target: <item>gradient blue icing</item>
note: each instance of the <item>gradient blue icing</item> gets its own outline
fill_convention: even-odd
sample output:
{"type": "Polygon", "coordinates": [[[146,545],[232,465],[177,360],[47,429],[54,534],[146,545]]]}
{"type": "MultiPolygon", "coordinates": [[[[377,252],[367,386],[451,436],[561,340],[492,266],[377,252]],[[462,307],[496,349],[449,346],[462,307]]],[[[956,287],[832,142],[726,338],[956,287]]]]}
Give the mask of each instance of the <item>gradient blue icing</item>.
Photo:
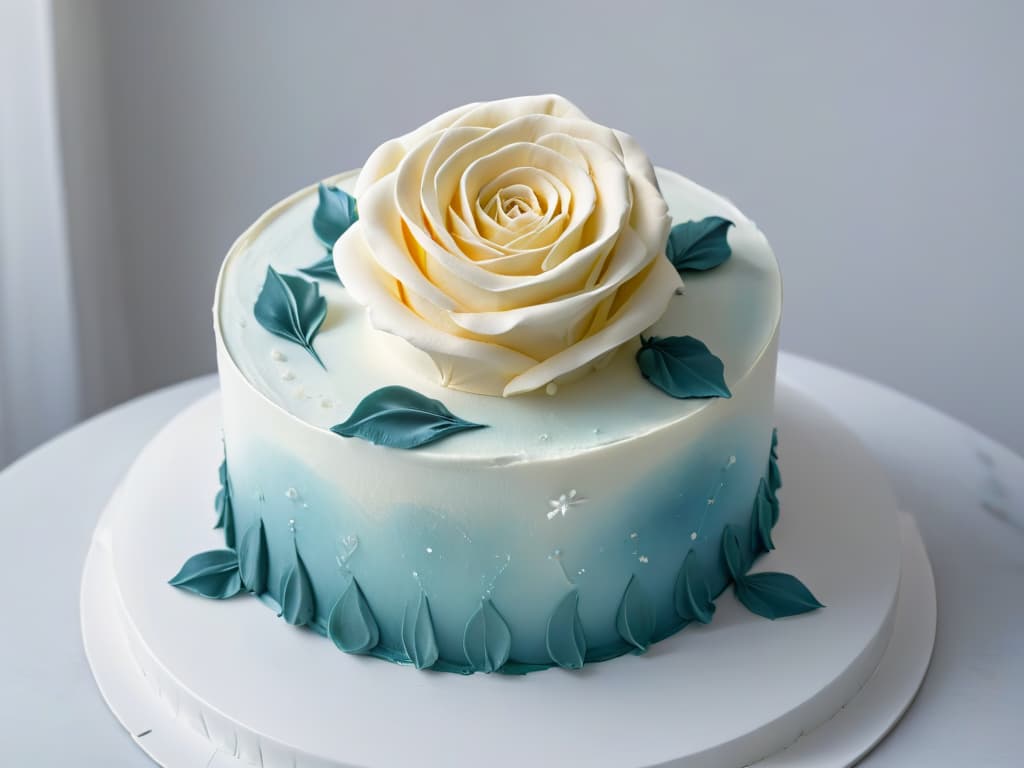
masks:
{"type": "MultiPolygon", "coordinates": [[[[730,581],[719,543],[724,525],[747,532],[768,465],[768,443],[762,451],[738,455],[709,448],[680,446],[680,452],[623,487],[618,495],[585,499],[564,518],[565,530],[553,537],[521,523],[536,510],[508,516],[508,525],[469,529],[444,510],[412,506],[372,511],[350,499],[330,479],[320,478],[272,445],[251,446],[230,455],[234,510],[240,531],[263,524],[269,556],[264,599],[279,608],[288,579],[309,603],[285,616],[295,624],[300,612],[319,633],[328,634],[330,618],[345,595],[354,596],[349,610],[371,618],[373,627],[362,627],[362,641],[338,646],[399,661],[412,661],[403,632],[410,606],[425,598],[430,610],[417,633],[428,657],[435,645],[443,667],[463,671],[475,666],[465,657],[466,625],[488,602],[510,629],[508,659],[526,665],[572,664],[552,657],[550,623],[571,592],[587,660],[606,659],[668,636],[688,623],[676,609],[676,582],[688,554],[699,565],[691,575],[711,595],[718,595],[730,581]],[[654,619],[649,627],[637,627],[632,603],[629,615],[635,642],[622,637],[622,599],[632,582],[654,619]],[[572,512],[587,509],[574,527],[572,512]],[[309,576],[304,582],[296,567],[309,576]]],[[[718,435],[715,442],[730,443],[728,435],[718,435]]]]}

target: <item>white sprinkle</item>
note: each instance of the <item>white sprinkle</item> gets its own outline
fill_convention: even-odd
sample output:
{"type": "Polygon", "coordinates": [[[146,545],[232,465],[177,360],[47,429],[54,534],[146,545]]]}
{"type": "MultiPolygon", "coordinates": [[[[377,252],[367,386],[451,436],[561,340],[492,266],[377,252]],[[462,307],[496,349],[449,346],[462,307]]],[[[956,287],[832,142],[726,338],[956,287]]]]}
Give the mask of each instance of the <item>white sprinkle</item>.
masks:
{"type": "Polygon", "coordinates": [[[292,500],[296,500],[299,495],[297,491],[294,487],[291,487],[286,490],[285,495],[288,499],[292,500]]]}
{"type": "Polygon", "coordinates": [[[426,551],[427,554],[432,554],[433,552],[433,548],[428,546],[425,551],[426,551]]]}
{"type": "Polygon", "coordinates": [[[545,442],[549,440],[549,436],[547,433],[543,433],[539,435],[539,440],[543,442],[545,442]]]}
{"type": "Polygon", "coordinates": [[[697,539],[698,535],[696,531],[692,532],[691,531],[690,537],[691,541],[695,541],[697,539]]]}
{"type": "Polygon", "coordinates": [[[273,360],[279,362],[283,362],[287,361],[286,355],[276,348],[271,350],[270,356],[273,360]]]}
{"type": "Polygon", "coordinates": [[[295,379],[295,374],[290,370],[286,370],[281,373],[281,379],[285,381],[290,381],[295,379]]]}
{"type": "Polygon", "coordinates": [[[582,575],[586,573],[585,568],[582,568],[577,571],[578,575],[582,575]]]}
{"type": "Polygon", "coordinates": [[[638,557],[639,561],[640,562],[644,564],[646,564],[650,561],[646,555],[642,555],[638,557]]]}
{"type": "Polygon", "coordinates": [[[593,434],[596,435],[600,434],[601,433],[601,429],[599,428],[594,428],[593,430],[593,434]]]}
{"type": "Polygon", "coordinates": [[[629,538],[634,541],[638,539],[638,533],[636,532],[632,532],[629,534],[629,538]]]}
{"type": "Polygon", "coordinates": [[[554,396],[558,391],[558,386],[555,382],[551,382],[547,384],[545,390],[546,394],[550,396],[554,396]]]}
{"type": "Polygon", "coordinates": [[[735,455],[731,455],[729,458],[728,462],[728,466],[732,466],[735,464],[737,460],[735,455]]]}

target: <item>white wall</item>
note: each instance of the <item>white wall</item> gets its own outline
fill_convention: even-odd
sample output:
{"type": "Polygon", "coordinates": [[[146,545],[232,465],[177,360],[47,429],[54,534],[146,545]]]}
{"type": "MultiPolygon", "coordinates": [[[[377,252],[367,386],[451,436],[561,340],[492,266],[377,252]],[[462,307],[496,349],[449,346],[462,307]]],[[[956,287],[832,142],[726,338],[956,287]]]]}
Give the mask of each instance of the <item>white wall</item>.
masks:
{"type": "Polygon", "coordinates": [[[57,49],[63,82],[94,82],[96,101],[63,99],[65,152],[82,161],[68,168],[71,212],[72,257],[86,261],[90,250],[116,250],[89,279],[108,287],[99,313],[125,319],[122,337],[105,343],[95,331],[87,347],[96,360],[130,360],[88,399],[91,406],[213,369],[209,308],[216,269],[233,238],[273,201],[322,176],[358,165],[377,143],[459,102],[558,90],[596,118],[635,134],[658,164],[677,169],[734,200],[767,232],[782,262],[786,287],[783,346],[890,384],[937,406],[1024,452],[1022,417],[1024,237],[1020,214],[1024,177],[1024,89],[1020,85],[1024,5],[1010,2],[794,3],[409,3],[407,12],[387,3],[168,2],[57,0],[58,26],[80,34],[76,43],[57,49]]]}

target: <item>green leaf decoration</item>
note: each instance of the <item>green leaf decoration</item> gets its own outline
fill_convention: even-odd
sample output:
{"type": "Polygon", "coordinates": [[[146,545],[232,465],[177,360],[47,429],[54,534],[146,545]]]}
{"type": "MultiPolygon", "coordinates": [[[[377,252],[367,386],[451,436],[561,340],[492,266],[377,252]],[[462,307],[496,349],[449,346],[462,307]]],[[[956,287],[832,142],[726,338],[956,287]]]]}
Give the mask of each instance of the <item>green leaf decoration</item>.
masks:
{"type": "Polygon", "coordinates": [[[332,432],[345,437],[357,437],[379,445],[395,448],[412,449],[431,443],[462,431],[481,428],[487,426],[466,421],[455,416],[440,401],[426,397],[411,389],[396,385],[381,388],[364,397],[346,421],[331,428],[332,432]]]}
{"type": "Polygon", "coordinates": [[[261,517],[245,531],[238,544],[238,554],[239,570],[242,583],[247,590],[255,594],[260,594],[266,591],[269,564],[267,544],[264,524],[261,517]]]}
{"type": "Polygon", "coordinates": [[[322,367],[326,367],[313,347],[313,341],[327,314],[327,302],[319,293],[318,284],[296,276],[279,274],[272,266],[268,266],[264,283],[254,307],[255,318],[264,329],[277,336],[297,344],[307,350],[322,367]]]}
{"type": "Polygon", "coordinates": [[[686,270],[708,270],[716,267],[728,260],[732,252],[727,239],[728,229],[733,225],[732,221],[716,216],[711,216],[701,220],[683,222],[672,227],[666,248],[666,255],[679,272],[686,270]]]}
{"type": "Polygon", "coordinates": [[[696,552],[691,549],[687,554],[677,576],[674,594],[675,609],[680,618],[689,621],[696,621],[703,624],[709,624],[716,609],[708,586],[700,571],[696,552]]]}
{"type": "Polygon", "coordinates": [[[678,399],[713,397],[731,398],[731,393],[724,380],[724,366],[721,360],[710,352],[704,343],[690,336],[656,337],[641,338],[642,346],[635,356],[642,375],[651,383],[669,395],[678,399]]]}
{"type": "Polygon", "coordinates": [[[726,525],[723,530],[722,541],[723,554],[727,568],[734,582],[741,580],[750,566],[744,554],[744,550],[739,536],[731,525],[726,525]]]}
{"type": "Polygon", "coordinates": [[[466,658],[472,670],[487,673],[492,673],[500,669],[508,659],[511,647],[511,636],[508,626],[489,599],[484,598],[478,609],[467,623],[464,634],[463,647],[466,658]]]}
{"type": "Polygon", "coordinates": [[[318,189],[319,202],[312,219],[313,229],[318,238],[330,252],[338,238],[354,223],[358,220],[356,199],[337,187],[329,187],[320,182],[318,189]]]}
{"type": "Polygon", "coordinates": [[[232,597],[240,592],[242,588],[236,552],[229,549],[218,549],[200,553],[189,558],[175,576],[169,580],[169,584],[205,597],[215,599],[224,599],[232,597]]]}
{"type": "Polygon", "coordinates": [[[338,276],[334,262],[332,252],[328,251],[323,258],[308,267],[300,268],[299,271],[315,279],[322,280],[326,280],[341,283],[340,277],[338,276]]]}
{"type": "Polygon", "coordinates": [[[347,653],[358,654],[367,653],[377,646],[379,639],[378,626],[359,586],[354,577],[333,607],[328,618],[327,631],[328,636],[339,649],[347,653]]]}
{"type": "Polygon", "coordinates": [[[584,663],[586,652],[586,644],[582,624],[578,612],[578,592],[574,588],[564,596],[552,614],[547,625],[546,642],[548,653],[553,662],[561,667],[569,669],[581,669],[584,663]]]}
{"type": "Polygon", "coordinates": [[[220,464],[218,472],[221,487],[215,498],[215,509],[217,513],[217,519],[214,528],[223,528],[225,533],[225,543],[228,548],[236,548],[236,533],[233,507],[226,458],[220,464]]]}
{"type": "Polygon", "coordinates": [[[645,652],[651,643],[655,627],[655,616],[653,607],[647,595],[634,576],[631,577],[617,611],[616,626],[619,635],[639,653],[645,652]]]}
{"type": "Polygon", "coordinates": [[[414,607],[411,603],[407,608],[402,622],[402,637],[405,653],[417,669],[423,669],[433,666],[439,658],[439,652],[433,627],[427,595],[421,591],[414,607]]]}
{"type": "Polygon", "coordinates": [[[789,574],[774,572],[763,572],[746,576],[735,583],[735,594],[742,604],[751,612],[769,619],[775,619],[802,614],[820,608],[824,607],[800,580],[789,574]]]}
{"type": "Polygon", "coordinates": [[[778,446],[777,434],[777,430],[773,430],[772,439],[772,446],[770,452],[768,466],[768,485],[773,499],[776,499],[776,493],[782,486],[782,480],[778,465],[777,444],[778,446]]]}
{"type": "Polygon", "coordinates": [[[296,547],[294,554],[294,562],[283,575],[280,591],[281,616],[288,623],[295,626],[307,625],[312,622],[315,610],[314,595],[308,573],[296,547]]]}
{"type": "Polygon", "coordinates": [[[776,508],[766,480],[762,478],[759,484],[752,511],[751,528],[750,536],[752,557],[775,549],[771,534],[776,521],[776,508]]]}

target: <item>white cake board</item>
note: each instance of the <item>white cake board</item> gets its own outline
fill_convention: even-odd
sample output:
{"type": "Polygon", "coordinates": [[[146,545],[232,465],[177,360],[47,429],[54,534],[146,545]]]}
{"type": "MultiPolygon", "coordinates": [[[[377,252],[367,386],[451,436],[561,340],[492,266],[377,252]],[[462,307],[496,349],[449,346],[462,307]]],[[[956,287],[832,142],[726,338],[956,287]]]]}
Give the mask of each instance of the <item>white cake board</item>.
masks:
{"type": "Polygon", "coordinates": [[[898,511],[882,472],[848,432],[818,406],[780,381],[777,414],[782,442],[782,520],[774,535],[779,548],[756,567],[800,574],[829,608],[776,623],[749,616],[728,592],[718,599],[715,620],[707,627],[690,627],[639,657],[627,656],[574,673],[553,670],[517,677],[427,673],[338,652],[324,638],[286,626],[257,600],[205,601],[164,586],[184,539],[198,550],[220,545],[219,532],[210,532],[211,469],[219,460],[219,401],[211,395],[182,413],[146,448],[103,514],[82,577],[82,627],[87,655],[105,700],[141,748],[166,768],[265,766],[489,766],[585,765],[589,768],[645,766],[740,766],[762,757],[761,766],[847,766],[857,761],[897,723],[921,684],[931,656],[936,618],[934,583],[923,543],[911,519],[898,511]],[[165,470],[170,465],[176,478],[199,477],[195,485],[174,487],[165,470]],[[199,638],[204,651],[185,653],[199,638]]]}

